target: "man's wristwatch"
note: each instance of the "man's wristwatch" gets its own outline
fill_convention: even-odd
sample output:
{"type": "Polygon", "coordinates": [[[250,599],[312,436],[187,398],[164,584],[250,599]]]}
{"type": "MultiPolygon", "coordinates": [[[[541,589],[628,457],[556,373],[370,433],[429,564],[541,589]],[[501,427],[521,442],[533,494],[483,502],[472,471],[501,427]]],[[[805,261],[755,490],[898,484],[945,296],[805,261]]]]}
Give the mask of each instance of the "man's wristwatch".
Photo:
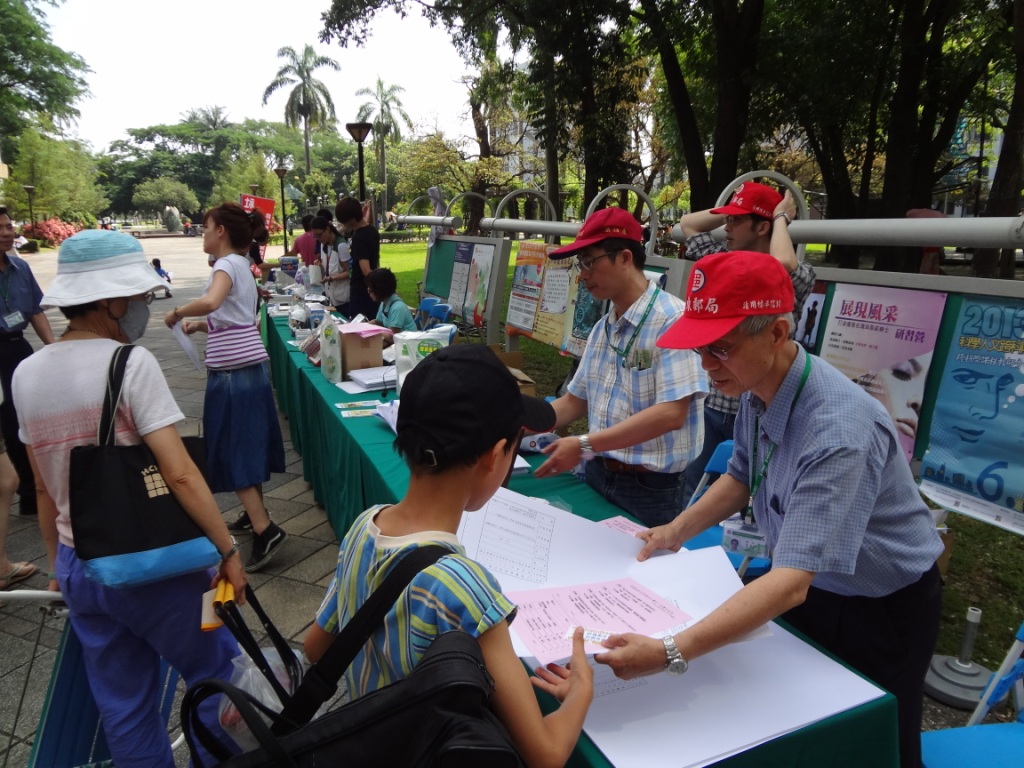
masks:
{"type": "Polygon", "coordinates": [[[231,536],[232,547],[224,553],[219,553],[221,556],[221,563],[224,563],[228,560],[235,554],[239,551],[239,546],[234,536],[231,536]]]}
{"type": "Polygon", "coordinates": [[[680,675],[686,672],[688,668],[688,663],[682,656],[676,645],[673,636],[670,635],[663,638],[667,658],[666,667],[666,671],[671,675],[680,675]]]}
{"type": "Polygon", "coordinates": [[[776,213],[773,217],[773,221],[780,218],[784,218],[789,226],[792,222],[792,217],[785,211],[776,213]]]}
{"type": "Polygon", "coordinates": [[[596,455],[590,442],[588,435],[583,435],[578,437],[581,454],[581,458],[586,461],[592,460],[596,455]]]}

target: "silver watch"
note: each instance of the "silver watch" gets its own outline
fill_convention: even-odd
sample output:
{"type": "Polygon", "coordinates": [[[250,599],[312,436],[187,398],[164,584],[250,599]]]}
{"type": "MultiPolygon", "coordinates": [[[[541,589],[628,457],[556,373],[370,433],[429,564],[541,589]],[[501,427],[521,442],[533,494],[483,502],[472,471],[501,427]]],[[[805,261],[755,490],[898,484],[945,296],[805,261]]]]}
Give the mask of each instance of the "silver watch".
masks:
{"type": "Polygon", "coordinates": [[[589,435],[583,435],[578,437],[581,453],[581,458],[586,461],[592,460],[596,456],[589,439],[589,435]]]}
{"type": "Polygon", "coordinates": [[[673,636],[670,635],[663,638],[667,658],[666,665],[666,671],[671,675],[680,675],[686,672],[688,668],[688,663],[682,656],[676,645],[673,636]]]}

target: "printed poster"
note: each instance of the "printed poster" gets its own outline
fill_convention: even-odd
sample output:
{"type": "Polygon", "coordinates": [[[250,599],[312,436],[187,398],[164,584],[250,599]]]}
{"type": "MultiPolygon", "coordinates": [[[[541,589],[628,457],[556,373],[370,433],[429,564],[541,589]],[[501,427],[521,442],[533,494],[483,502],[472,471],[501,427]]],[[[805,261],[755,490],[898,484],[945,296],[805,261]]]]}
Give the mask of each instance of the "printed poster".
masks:
{"type": "Polygon", "coordinates": [[[922,460],[920,489],[929,498],[944,507],[1024,535],[1024,385],[1024,302],[1017,300],[964,296],[951,349],[940,383],[930,431],[928,448],[922,460]]]}
{"type": "Polygon", "coordinates": [[[468,283],[466,291],[464,304],[458,306],[462,306],[462,317],[477,327],[484,326],[490,276],[495,248],[493,244],[475,244],[472,251],[468,283]]]}
{"type": "MultiPolygon", "coordinates": [[[[244,210],[248,212],[256,210],[263,214],[268,233],[270,230],[276,203],[273,199],[259,197],[249,194],[240,194],[239,199],[239,204],[244,210]]],[[[267,243],[263,243],[260,248],[260,255],[262,259],[266,258],[267,243]]]]}
{"type": "Polygon", "coordinates": [[[908,462],[913,456],[925,388],[946,298],[945,293],[849,284],[836,284],[820,356],[837,367],[882,403],[892,417],[902,447],[908,462]]]}
{"type": "Polygon", "coordinates": [[[447,303],[451,306],[454,312],[458,313],[465,305],[469,284],[474,243],[465,242],[457,242],[455,251],[452,275],[447,303]]]}
{"type": "Polygon", "coordinates": [[[582,357],[587,341],[594,326],[604,313],[606,302],[596,300],[589,292],[580,277],[577,266],[572,269],[575,294],[571,302],[571,311],[566,315],[565,341],[563,351],[576,357],[582,357]]]}
{"type": "Polygon", "coordinates": [[[811,291],[804,304],[801,317],[797,319],[797,327],[795,335],[796,340],[808,351],[813,353],[816,347],[819,328],[823,323],[823,309],[827,292],[827,282],[820,280],[816,280],[811,291]]]}
{"type": "Polygon", "coordinates": [[[555,260],[548,258],[545,266],[540,301],[532,336],[535,339],[561,349],[565,335],[565,318],[570,302],[570,292],[572,285],[573,270],[571,266],[571,259],[555,260]]]}
{"type": "Polygon", "coordinates": [[[506,321],[509,325],[527,332],[533,332],[541,297],[544,281],[544,269],[548,251],[554,247],[543,243],[521,242],[518,248],[506,321]]]}

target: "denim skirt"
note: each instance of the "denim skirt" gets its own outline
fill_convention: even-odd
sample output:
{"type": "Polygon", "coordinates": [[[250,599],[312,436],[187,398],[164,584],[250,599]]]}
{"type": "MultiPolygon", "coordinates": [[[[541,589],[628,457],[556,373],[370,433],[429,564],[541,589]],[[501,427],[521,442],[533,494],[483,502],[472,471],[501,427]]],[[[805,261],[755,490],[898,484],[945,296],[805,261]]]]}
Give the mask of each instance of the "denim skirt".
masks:
{"type": "Polygon", "coordinates": [[[283,472],[285,468],[283,441],[269,375],[269,363],[265,361],[241,368],[226,370],[209,369],[205,396],[203,421],[206,446],[207,479],[212,492],[236,491],[266,482],[273,472],[283,472]]]}

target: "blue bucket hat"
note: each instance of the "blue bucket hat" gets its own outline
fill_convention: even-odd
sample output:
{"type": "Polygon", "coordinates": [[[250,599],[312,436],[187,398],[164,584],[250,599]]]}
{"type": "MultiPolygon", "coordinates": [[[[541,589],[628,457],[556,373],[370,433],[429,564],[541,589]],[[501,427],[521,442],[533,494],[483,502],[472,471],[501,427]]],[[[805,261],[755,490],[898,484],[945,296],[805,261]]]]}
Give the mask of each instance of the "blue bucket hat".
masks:
{"type": "Polygon", "coordinates": [[[84,230],[65,240],[59,247],[57,274],[40,302],[43,308],[75,306],[103,299],[134,296],[161,289],[170,290],[170,285],[159,276],[148,262],[138,239],[121,232],[106,230],[84,230]]]}

